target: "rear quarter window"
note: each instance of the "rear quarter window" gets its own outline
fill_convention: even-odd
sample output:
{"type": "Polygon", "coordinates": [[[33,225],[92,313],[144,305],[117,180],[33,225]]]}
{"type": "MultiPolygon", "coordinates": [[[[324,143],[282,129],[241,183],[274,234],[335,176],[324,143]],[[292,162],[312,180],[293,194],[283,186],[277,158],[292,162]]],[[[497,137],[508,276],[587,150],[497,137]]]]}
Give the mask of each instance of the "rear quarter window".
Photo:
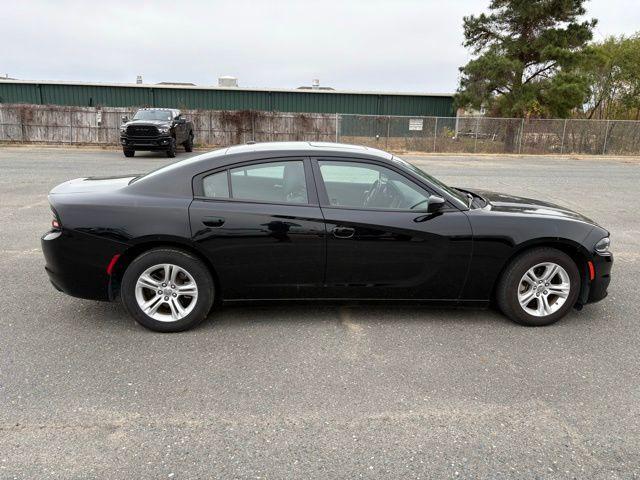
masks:
{"type": "Polygon", "coordinates": [[[229,198],[229,192],[227,174],[227,170],[222,172],[216,173],[207,176],[203,178],[203,192],[205,197],[212,198],[229,198]]]}

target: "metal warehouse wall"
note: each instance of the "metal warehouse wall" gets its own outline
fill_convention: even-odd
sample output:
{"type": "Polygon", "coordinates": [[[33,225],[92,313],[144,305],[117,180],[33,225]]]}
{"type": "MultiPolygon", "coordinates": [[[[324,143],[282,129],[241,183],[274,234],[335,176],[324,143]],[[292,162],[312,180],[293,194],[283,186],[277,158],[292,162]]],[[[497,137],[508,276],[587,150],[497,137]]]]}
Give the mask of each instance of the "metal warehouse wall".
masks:
{"type": "Polygon", "coordinates": [[[48,105],[124,107],[148,106],[216,110],[257,110],[287,112],[332,113],[382,115],[454,116],[452,96],[421,95],[337,93],[232,89],[164,87],[50,83],[0,81],[0,103],[22,103],[48,105]]]}

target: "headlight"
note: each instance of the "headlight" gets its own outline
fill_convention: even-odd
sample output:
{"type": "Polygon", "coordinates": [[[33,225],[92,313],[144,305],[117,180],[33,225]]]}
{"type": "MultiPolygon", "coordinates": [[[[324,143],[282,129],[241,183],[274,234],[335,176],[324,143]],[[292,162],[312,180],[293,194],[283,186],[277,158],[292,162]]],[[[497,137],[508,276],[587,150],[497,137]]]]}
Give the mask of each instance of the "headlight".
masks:
{"type": "Polygon", "coordinates": [[[595,247],[595,251],[602,254],[604,253],[608,253],[609,251],[610,243],[610,239],[609,237],[605,237],[596,243],[595,247]]]}
{"type": "Polygon", "coordinates": [[[123,133],[126,131],[127,126],[125,125],[121,125],[120,128],[120,132],[123,133]]]}
{"type": "Polygon", "coordinates": [[[158,129],[160,133],[168,133],[170,129],[170,127],[163,126],[159,126],[158,129]]]}

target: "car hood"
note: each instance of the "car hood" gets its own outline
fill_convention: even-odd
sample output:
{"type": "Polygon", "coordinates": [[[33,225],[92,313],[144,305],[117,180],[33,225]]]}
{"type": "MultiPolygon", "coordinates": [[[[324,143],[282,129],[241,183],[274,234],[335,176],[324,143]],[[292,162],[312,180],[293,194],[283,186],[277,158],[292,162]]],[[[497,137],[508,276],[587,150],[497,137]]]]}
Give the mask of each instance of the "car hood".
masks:
{"type": "Polygon", "coordinates": [[[170,125],[171,121],[155,120],[132,120],[130,121],[125,123],[124,126],[136,125],[149,126],[166,126],[170,125]]]}
{"type": "Polygon", "coordinates": [[[546,215],[573,219],[596,225],[596,222],[585,216],[568,208],[551,203],[543,201],[496,192],[484,190],[468,190],[477,194],[487,200],[491,206],[491,210],[495,212],[514,213],[524,215],[546,215]]]}
{"type": "Polygon", "coordinates": [[[76,193],[91,193],[115,190],[126,186],[138,175],[127,175],[125,176],[91,177],[73,179],[58,185],[51,190],[50,195],[76,193]]]}

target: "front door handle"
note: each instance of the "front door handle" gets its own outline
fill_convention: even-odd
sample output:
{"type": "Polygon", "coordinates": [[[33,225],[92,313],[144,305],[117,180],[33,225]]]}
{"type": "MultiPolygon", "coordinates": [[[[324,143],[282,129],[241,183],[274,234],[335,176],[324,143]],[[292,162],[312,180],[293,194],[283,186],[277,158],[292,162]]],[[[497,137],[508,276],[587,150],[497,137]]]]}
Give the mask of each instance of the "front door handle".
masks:
{"type": "Polygon", "coordinates": [[[346,227],[335,227],[332,231],[334,237],[342,239],[346,239],[351,238],[353,237],[355,233],[355,229],[354,228],[346,227]]]}
{"type": "Polygon", "coordinates": [[[221,217],[204,217],[202,221],[202,222],[205,226],[214,227],[221,227],[225,222],[225,218],[221,217]]]}

